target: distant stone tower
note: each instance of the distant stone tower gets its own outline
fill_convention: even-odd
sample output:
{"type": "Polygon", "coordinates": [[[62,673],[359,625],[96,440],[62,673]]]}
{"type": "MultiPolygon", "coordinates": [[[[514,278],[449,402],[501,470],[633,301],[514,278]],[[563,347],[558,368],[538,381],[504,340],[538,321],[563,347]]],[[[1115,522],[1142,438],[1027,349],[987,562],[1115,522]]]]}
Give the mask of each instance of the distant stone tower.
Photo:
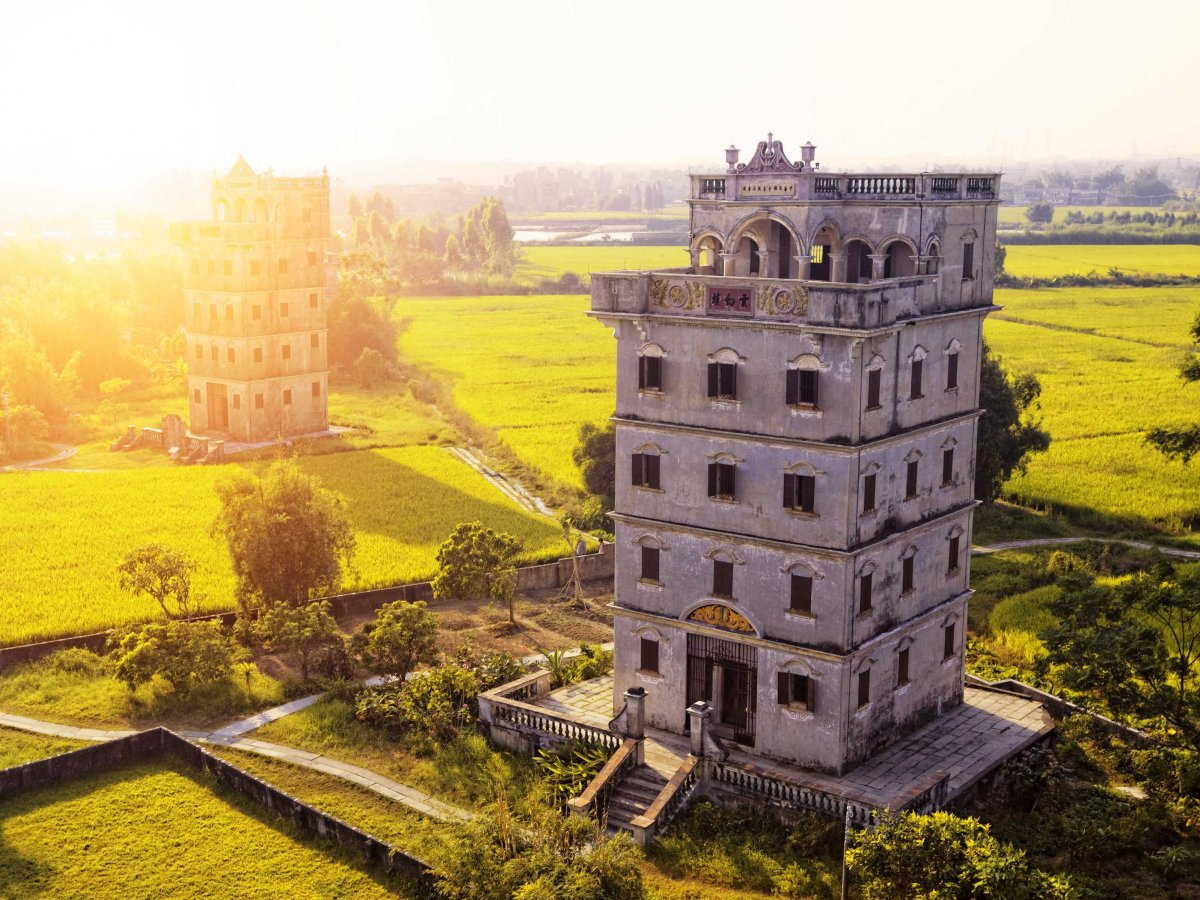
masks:
{"type": "Polygon", "coordinates": [[[226,176],[212,180],[212,221],[176,224],[171,227],[171,239],[182,248],[186,258],[184,284],[190,430],[196,434],[246,443],[321,431],[327,429],[327,348],[325,251],[330,232],[328,176],[309,178],[280,178],[270,172],[258,176],[241,156],[226,176]]]}

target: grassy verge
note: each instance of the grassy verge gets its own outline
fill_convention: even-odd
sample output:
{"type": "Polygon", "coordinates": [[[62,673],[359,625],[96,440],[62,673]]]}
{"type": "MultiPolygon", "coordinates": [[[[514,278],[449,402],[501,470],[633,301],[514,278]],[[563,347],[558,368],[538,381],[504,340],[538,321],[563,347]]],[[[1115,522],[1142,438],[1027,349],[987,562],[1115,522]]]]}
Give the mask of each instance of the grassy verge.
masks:
{"type": "Polygon", "coordinates": [[[162,897],[235,898],[414,897],[411,887],[377,870],[367,870],[356,855],[300,833],[291,823],[171,761],[145,763],[14,796],[0,804],[0,882],[7,897],[42,896],[92,898],[162,897]]]}
{"type": "Polygon", "coordinates": [[[0,727],[0,770],[74,750],[87,745],[87,742],[78,741],[26,732],[0,727]]]}

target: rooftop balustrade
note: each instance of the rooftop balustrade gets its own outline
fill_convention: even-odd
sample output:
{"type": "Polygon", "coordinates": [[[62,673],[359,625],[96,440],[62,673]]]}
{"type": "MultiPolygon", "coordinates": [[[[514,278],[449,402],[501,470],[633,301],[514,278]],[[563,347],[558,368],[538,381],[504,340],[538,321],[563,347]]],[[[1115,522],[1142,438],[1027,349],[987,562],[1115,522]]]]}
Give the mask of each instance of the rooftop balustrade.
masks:
{"type": "Polygon", "coordinates": [[[932,200],[986,201],[998,199],[1000,174],[943,174],[840,173],[820,174],[816,170],[792,173],[758,173],[696,174],[691,176],[691,197],[696,200],[759,201],[764,199],[825,201],[839,200],[911,201],[932,200]]]}
{"type": "Polygon", "coordinates": [[[649,271],[624,271],[592,274],[592,314],[602,317],[606,314],[663,315],[696,318],[743,319],[859,329],[883,328],[905,318],[974,307],[979,302],[966,298],[939,296],[937,275],[906,276],[861,284],[699,274],[690,268],[649,271]]]}

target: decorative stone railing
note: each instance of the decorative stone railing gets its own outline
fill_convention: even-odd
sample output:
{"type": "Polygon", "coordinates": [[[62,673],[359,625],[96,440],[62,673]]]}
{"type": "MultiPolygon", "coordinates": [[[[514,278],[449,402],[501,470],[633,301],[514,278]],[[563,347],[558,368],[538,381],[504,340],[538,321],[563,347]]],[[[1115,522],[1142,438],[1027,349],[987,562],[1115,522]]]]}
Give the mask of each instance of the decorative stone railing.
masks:
{"type": "Polygon", "coordinates": [[[607,799],[616,783],[627,773],[638,765],[641,757],[642,740],[632,738],[625,738],[617,749],[585,789],[579,796],[568,801],[568,808],[574,814],[588,817],[595,808],[599,818],[607,806],[607,799]]]}
{"type": "Polygon", "coordinates": [[[764,773],[751,771],[734,764],[726,763],[711,763],[706,777],[713,785],[723,785],[738,793],[750,795],[785,808],[807,810],[829,818],[843,819],[854,827],[865,827],[878,820],[878,812],[870,806],[857,803],[836,795],[770,776],[764,773]]]}
{"type": "Polygon", "coordinates": [[[574,741],[616,750],[623,740],[620,736],[571,715],[559,713],[524,701],[547,695],[550,690],[550,673],[546,670],[538,671],[480,695],[478,699],[480,721],[489,728],[490,735],[494,741],[515,750],[530,754],[545,741],[556,742],[574,741]]]}
{"type": "Polygon", "coordinates": [[[794,172],[703,174],[692,175],[692,198],[703,200],[743,200],[760,202],[764,196],[798,200],[869,199],[881,201],[946,200],[992,200],[998,197],[999,174],[931,173],[818,173],[814,169],[794,172]]]}
{"type": "Polygon", "coordinates": [[[672,270],[597,273],[592,275],[592,314],[619,313],[762,320],[856,328],[886,327],[901,319],[974,306],[973,298],[949,291],[942,297],[937,289],[937,275],[909,276],[862,284],[693,274],[693,269],[672,270]]]}

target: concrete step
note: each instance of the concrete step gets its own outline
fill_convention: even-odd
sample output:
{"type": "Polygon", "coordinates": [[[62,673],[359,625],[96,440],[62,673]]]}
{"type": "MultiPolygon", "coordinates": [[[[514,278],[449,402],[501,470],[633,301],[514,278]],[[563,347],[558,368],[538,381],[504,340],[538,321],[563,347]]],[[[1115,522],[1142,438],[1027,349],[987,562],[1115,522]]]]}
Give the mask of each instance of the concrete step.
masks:
{"type": "Polygon", "coordinates": [[[631,819],[636,816],[643,814],[649,806],[649,802],[640,799],[614,794],[609,799],[607,806],[607,814],[611,819],[614,815],[631,819]]]}

